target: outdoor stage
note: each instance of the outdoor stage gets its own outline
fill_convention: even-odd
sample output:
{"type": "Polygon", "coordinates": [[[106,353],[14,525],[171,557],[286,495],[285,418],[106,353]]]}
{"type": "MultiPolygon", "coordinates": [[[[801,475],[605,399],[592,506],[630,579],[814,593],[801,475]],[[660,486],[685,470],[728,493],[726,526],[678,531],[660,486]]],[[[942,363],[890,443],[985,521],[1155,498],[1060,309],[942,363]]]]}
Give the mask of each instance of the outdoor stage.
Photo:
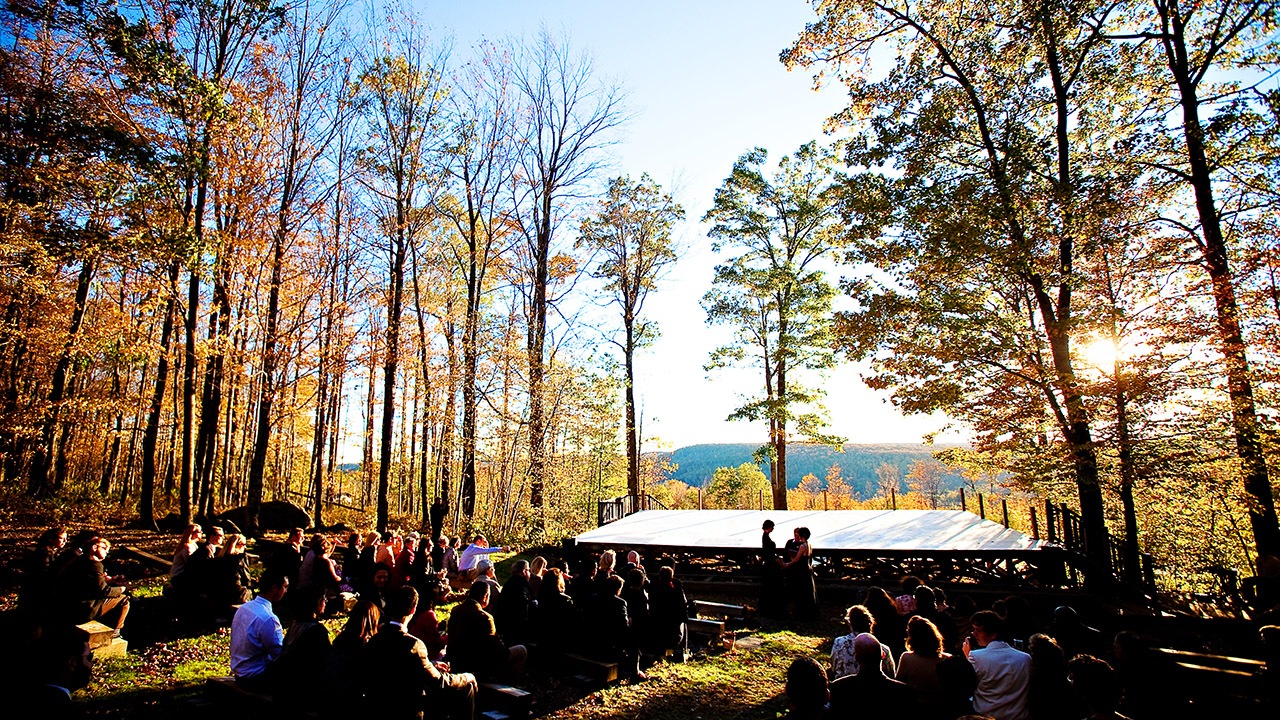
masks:
{"type": "Polygon", "coordinates": [[[667,554],[706,569],[737,574],[751,574],[761,545],[761,525],[766,518],[776,523],[772,536],[780,549],[791,538],[794,527],[808,526],[818,578],[886,581],[910,572],[941,582],[998,582],[1015,586],[1038,585],[1060,586],[1065,583],[1062,548],[962,510],[857,510],[817,511],[679,510],[650,510],[638,512],[575,537],[574,546],[594,552],[610,548],[620,552],[634,549],[651,558],[667,554]]]}

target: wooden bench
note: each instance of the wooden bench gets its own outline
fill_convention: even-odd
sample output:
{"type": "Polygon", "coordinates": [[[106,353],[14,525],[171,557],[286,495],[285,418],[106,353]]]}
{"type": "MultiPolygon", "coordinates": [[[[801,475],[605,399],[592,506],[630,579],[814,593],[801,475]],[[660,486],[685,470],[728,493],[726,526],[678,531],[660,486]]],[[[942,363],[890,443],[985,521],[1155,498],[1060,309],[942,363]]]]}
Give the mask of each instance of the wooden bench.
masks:
{"type": "Polygon", "coordinates": [[[725,631],[725,621],[696,618],[692,618],[687,621],[687,629],[690,635],[702,635],[707,637],[707,644],[711,647],[716,647],[722,644],[725,631]]]}
{"type": "Polygon", "coordinates": [[[1257,697],[1262,689],[1262,673],[1266,667],[1266,662],[1255,659],[1179,650],[1168,648],[1157,647],[1152,650],[1159,656],[1171,662],[1179,674],[1183,675],[1188,685],[1200,691],[1245,697],[1257,697]]]}
{"type": "Polygon", "coordinates": [[[574,674],[579,675],[591,682],[602,684],[607,684],[617,681],[619,677],[618,663],[601,661],[575,654],[564,654],[563,659],[574,674]]]}
{"type": "Polygon", "coordinates": [[[494,711],[508,718],[523,720],[531,716],[533,695],[529,692],[520,688],[498,683],[479,683],[477,691],[477,705],[479,709],[487,711],[494,711]]]}
{"type": "Polygon", "coordinates": [[[692,603],[694,612],[698,615],[716,619],[746,620],[748,612],[744,606],[715,602],[696,600],[692,603]]]}
{"type": "Polygon", "coordinates": [[[122,546],[121,549],[127,554],[154,567],[154,569],[161,570],[167,573],[171,569],[172,561],[143,550],[135,546],[122,546]]]}
{"type": "Polygon", "coordinates": [[[272,718],[287,718],[295,720],[319,720],[319,713],[312,711],[305,711],[285,703],[279,703],[269,694],[251,691],[236,683],[234,676],[216,676],[207,679],[203,691],[204,697],[222,717],[232,716],[272,718]]]}

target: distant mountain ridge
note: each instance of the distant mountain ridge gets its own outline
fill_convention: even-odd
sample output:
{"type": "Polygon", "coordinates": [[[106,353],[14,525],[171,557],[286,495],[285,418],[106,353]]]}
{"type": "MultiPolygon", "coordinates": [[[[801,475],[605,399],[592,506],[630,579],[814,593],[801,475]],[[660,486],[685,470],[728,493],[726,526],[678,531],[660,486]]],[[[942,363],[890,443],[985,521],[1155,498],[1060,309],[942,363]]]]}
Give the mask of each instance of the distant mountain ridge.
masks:
{"type": "MultiPolygon", "coordinates": [[[[832,465],[839,465],[841,477],[864,498],[874,495],[878,483],[876,468],[885,463],[895,465],[903,478],[916,460],[933,460],[933,453],[956,445],[890,444],[845,444],[842,452],[823,445],[798,443],[787,446],[787,483],[789,488],[798,487],[805,476],[811,474],[823,481],[832,465]]],[[[679,465],[671,477],[692,486],[705,487],[719,467],[733,467],[752,462],[752,456],[759,445],[744,443],[732,444],[702,444],[683,447],[669,453],[650,453],[669,460],[679,465]]],[[[958,486],[961,478],[957,475],[944,475],[948,486],[958,486]]],[[[767,465],[760,468],[767,473],[767,465]]]]}

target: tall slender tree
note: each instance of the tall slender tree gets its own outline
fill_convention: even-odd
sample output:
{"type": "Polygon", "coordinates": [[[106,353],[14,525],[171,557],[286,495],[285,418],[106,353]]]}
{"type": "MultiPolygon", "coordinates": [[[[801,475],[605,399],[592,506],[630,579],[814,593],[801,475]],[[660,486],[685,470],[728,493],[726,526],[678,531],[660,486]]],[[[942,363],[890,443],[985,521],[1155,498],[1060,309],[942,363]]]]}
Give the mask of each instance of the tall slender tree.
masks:
{"type": "Polygon", "coordinates": [[[439,175],[431,170],[438,166],[442,135],[440,128],[447,50],[432,47],[415,22],[403,15],[391,21],[391,34],[360,76],[367,122],[371,131],[371,140],[360,153],[365,187],[374,195],[382,234],[387,240],[387,318],[383,351],[383,399],[377,499],[377,527],[385,532],[389,521],[388,497],[393,459],[397,376],[402,348],[400,338],[406,265],[410,247],[422,241],[434,195],[439,188],[439,175]]]}
{"type": "Polygon", "coordinates": [[[573,51],[567,38],[556,38],[544,28],[528,43],[514,43],[512,84],[522,107],[523,125],[517,134],[521,145],[520,170],[513,188],[516,226],[522,239],[523,284],[527,316],[529,486],[535,533],[544,528],[544,489],[548,474],[546,387],[549,308],[557,301],[550,290],[558,233],[584,183],[599,171],[603,158],[599,151],[612,140],[611,132],[624,121],[619,90],[597,80],[590,58],[573,51]]]}
{"type": "Polygon", "coordinates": [[[712,289],[702,299],[710,323],[726,324],[735,329],[735,343],[713,350],[708,369],[745,361],[751,346],[751,362],[763,369],[763,393],[737,409],[729,418],[767,421],[770,439],[762,453],[771,460],[771,481],[774,509],[787,509],[786,449],[792,427],[811,439],[836,445],[844,441],[824,434],[820,390],[805,387],[800,378],[804,370],[825,370],[834,366],[830,319],[835,289],[826,278],[826,267],[848,238],[840,226],[838,176],[834,150],[810,142],[779,161],[775,173],[764,170],[768,152],[759,147],[742,155],[718,191],[703,221],[711,223],[712,250],[732,256],[716,268],[712,289]]]}
{"type": "Polygon", "coordinates": [[[640,495],[639,445],[636,408],[634,360],[636,351],[657,337],[657,328],[642,319],[644,302],[663,274],[678,258],[679,252],[672,236],[673,227],[684,218],[684,209],[645,173],[637,183],[625,177],[614,178],[596,213],[582,222],[579,242],[591,248],[603,258],[593,271],[595,276],[604,280],[612,303],[616,304],[621,314],[623,340],[610,339],[623,352],[625,379],[625,432],[628,460],[628,493],[640,495]]]}

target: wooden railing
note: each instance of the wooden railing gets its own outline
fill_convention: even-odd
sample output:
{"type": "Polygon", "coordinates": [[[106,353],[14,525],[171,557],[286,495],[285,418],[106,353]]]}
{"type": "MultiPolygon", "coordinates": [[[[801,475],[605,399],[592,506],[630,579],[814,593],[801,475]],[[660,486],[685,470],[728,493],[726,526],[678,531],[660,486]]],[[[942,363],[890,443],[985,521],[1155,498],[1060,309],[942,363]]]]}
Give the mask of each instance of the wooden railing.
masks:
{"type": "Polygon", "coordinates": [[[663,503],[649,495],[644,494],[640,495],[625,495],[605,500],[598,501],[598,526],[602,526],[643,510],[667,509],[663,503]]]}

